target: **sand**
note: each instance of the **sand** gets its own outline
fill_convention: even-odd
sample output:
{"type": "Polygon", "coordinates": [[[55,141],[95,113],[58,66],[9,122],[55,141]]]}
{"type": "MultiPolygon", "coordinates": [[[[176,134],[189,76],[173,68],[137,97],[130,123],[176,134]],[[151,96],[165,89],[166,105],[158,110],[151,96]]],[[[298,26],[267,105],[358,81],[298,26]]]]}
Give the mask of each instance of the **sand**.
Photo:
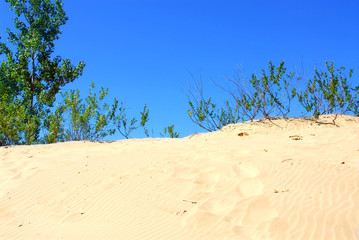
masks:
{"type": "MultiPolygon", "coordinates": [[[[165,239],[307,239],[359,239],[359,117],[338,116],[335,124],[321,124],[301,118],[283,119],[248,122],[227,126],[216,132],[193,135],[182,139],[136,139],[111,142],[71,142],[46,145],[0,147],[0,239],[165,239]]],[[[332,123],[333,115],[321,117],[321,122],[332,123]]]]}

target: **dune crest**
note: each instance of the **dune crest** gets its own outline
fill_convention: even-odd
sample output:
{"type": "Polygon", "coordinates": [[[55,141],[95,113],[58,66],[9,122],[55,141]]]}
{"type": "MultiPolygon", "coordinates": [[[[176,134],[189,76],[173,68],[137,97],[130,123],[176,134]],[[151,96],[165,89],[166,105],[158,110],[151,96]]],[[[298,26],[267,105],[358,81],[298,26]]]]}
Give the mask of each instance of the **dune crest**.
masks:
{"type": "Polygon", "coordinates": [[[334,114],[320,117],[320,123],[304,118],[261,120],[230,125],[216,132],[193,135],[182,139],[136,139],[111,142],[70,142],[47,145],[0,147],[0,239],[244,239],[248,240],[279,239],[359,239],[359,117],[338,115],[333,125],[334,114]]]}

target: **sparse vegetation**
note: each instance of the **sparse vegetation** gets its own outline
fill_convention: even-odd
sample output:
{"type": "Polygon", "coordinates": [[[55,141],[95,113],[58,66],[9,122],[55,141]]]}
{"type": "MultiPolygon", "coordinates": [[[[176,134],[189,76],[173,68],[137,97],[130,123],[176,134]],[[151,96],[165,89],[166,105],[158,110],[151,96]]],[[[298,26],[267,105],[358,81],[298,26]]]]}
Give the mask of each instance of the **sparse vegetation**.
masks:
{"type": "Polygon", "coordinates": [[[219,129],[228,124],[240,122],[240,121],[251,120],[262,117],[267,118],[278,116],[287,116],[290,111],[292,102],[296,95],[296,89],[294,79],[294,73],[286,73],[283,60],[277,68],[270,61],[267,72],[263,69],[260,77],[253,74],[248,82],[242,76],[238,70],[234,77],[228,77],[224,79],[230,83],[230,87],[226,88],[216,83],[230,98],[225,101],[222,107],[217,107],[218,105],[213,103],[210,97],[207,101],[204,97],[202,87],[197,84],[195,88],[188,93],[190,109],[188,111],[190,117],[194,123],[209,131],[214,131],[219,129]]]}
{"type": "Polygon", "coordinates": [[[123,103],[121,101],[119,109],[118,107],[119,113],[114,119],[114,122],[117,129],[121,135],[127,139],[131,138],[130,137],[131,132],[141,127],[142,127],[147,137],[149,137],[148,129],[146,128],[146,124],[149,120],[149,109],[148,111],[146,104],[142,112],[140,112],[141,117],[140,122],[135,118],[134,117],[129,120],[126,113],[126,109],[123,103]]]}
{"type": "Polygon", "coordinates": [[[170,125],[172,126],[169,126],[164,129],[164,133],[160,135],[163,137],[167,137],[168,136],[170,138],[179,138],[180,134],[179,133],[174,131],[174,125],[170,125]]]}
{"type": "Polygon", "coordinates": [[[252,75],[248,83],[238,71],[235,76],[226,79],[230,84],[230,88],[225,88],[216,83],[214,83],[230,97],[221,106],[213,102],[212,98],[205,98],[202,84],[198,83],[189,91],[188,95],[189,108],[188,113],[193,122],[207,131],[214,131],[219,129],[228,124],[260,118],[285,117],[292,113],[291,108],[294,105],[304,107],[304,115],[309,114],[317,119],[320,115],[334,113],[351,113],[359,117],[359,86],[353,87],[349,85],[348,80],[352,77],[353,69],[346,73],[344,66],[335,70],[333,61],[330,63],[326,62],[327,71],[321,71],[315,68],[315,75],[306,82],[303,90],[298,90],[299,80],[303,80],[303,77],[294,72],[288,73],[283,60],[277,68],[270,61],[267,72],[263,69],[261,76],[252,75]]]}
{"type": "Polygon", "coordinates": [[[358,95],[359,97],[359,86],[354,88],[349,85],[348,81],[352,76],[353,72],[352,68],[346,75],[344,66],[337,69],[335,69],[333,62],[326,62],[326,71],[321,71],[315,68],[315,74],[312,78],[308,80],[306,87],[303,91],[297,94],[299,102],[305,109],[309,113],[317,119],[320,115],[336,113],[343,114],[349,112],[359,116],[358,108],[359,104],[358,95]]]}

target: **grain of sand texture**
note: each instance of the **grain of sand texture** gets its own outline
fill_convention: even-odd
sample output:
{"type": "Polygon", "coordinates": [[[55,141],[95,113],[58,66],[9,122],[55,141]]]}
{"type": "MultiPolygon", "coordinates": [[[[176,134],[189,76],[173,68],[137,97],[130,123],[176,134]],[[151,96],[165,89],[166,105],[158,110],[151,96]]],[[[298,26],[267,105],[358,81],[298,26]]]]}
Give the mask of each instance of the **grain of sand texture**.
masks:
{"type": "Polygon", "coordinates": [[[246,239],[316,239],[359,239],[359,118],[339,115],[336,121],[337,126],[330,124],[335,115],[321,116],[321,124],[301,118],[266,120],[229,125],[217,132],[193,135],[182,139],[138,139],[109,142],[70,142],[47,145],[0,147],[0,239],[75,239],[246,239]]]}

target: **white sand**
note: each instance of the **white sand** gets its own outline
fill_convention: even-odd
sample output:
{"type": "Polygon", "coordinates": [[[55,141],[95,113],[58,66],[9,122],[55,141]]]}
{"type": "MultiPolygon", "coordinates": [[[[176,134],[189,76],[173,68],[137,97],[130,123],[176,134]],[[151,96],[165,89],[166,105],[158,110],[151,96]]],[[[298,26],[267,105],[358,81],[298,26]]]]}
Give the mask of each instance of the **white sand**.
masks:
{"type": "MultiPolygon", "coordinates": [[[[340,127],[327,124],[319,124],[303,119],[278,120],[230,125],[218,132],[195,135],[181,139],[159,139],[125,140],[108,143],[72,142],[48,145],[0,147],[0,239],[155,239],[259,239],[324,239],[359,239],[359,117],[338,116],[337,123],[340,127]]],[[[322,121],[331,122],[332,116],[323,116],[322,121]]]]}

